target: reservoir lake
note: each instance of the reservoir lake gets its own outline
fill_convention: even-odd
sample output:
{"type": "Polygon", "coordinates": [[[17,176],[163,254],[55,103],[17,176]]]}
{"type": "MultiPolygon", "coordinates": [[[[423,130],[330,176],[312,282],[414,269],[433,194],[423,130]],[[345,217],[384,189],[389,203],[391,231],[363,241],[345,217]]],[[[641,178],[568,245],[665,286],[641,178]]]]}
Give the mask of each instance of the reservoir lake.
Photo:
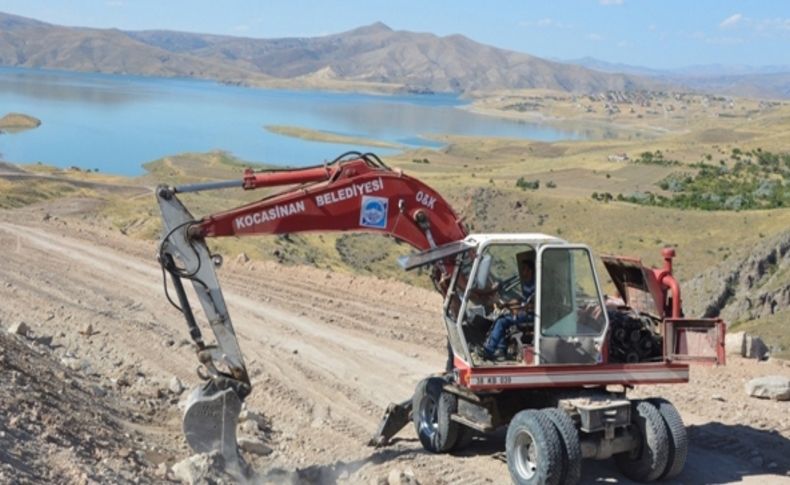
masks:
{"type": "Polygon", "coordinates": [[[407,148],[420,147],[438,148],[443,145],[429,139],[432,134],[491,136],[549,141],[584,138],[582,133],[561,130],[542,124],[521,122],[476,114],[462,108],[467,102],[453,95],[377,95],[315,91],[248,88],[190,79],[172,79],[12,68],[0,68],[0,116],[10,112],[25,113],[40,119],[43,124],[38,128],[14,134],[0,134],[0,160],[16,163],[44,163],[64,168],[71,166],[124,175],[141,175],[144,171],[142,164],[165,156],[186,152],[202,152],[219,149],[247,161],[277,165],[300,166],[319,164],[349,150],[371,151],[384,157],[401,150],[311,141],[270,133],[263,128],[268,125],[286,125],[356,137],[397,143],[407,148]]]}

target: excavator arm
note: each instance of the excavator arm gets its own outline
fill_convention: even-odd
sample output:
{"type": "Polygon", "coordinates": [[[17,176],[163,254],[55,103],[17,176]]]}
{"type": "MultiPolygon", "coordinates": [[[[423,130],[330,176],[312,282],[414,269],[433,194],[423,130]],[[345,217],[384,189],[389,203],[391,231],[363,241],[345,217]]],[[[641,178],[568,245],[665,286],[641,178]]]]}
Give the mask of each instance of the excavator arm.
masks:
{"type": "MultiPolygon", "coordinates": [[[[190,395],[184,418],[184,430],[189,444],[197,452],[220,450],[227,459],[237,457],[235,431],[242,400],[251,392],[251,383],[215,271],[222,258],[210,253],[205,238],[326,231],[363,231],[388,235],[422,250],[465,238],[466,229],[451,207],[438,193],[418,180],[389,168],[374,155],[350,152],[327,164],[308,168],[257,172],[247,169],[242,179],[172,187],[162,185],[157,188],[156,195],[163,219],[163,235],[158,256],[164,273],[169,274],[179,303],[167,299],[184,314],[201,365],[199,373],[206,383],[190,395]],[[241,207],[195,219],[178,198],[180,193],[233,188],[248,190],[278,186],[289,186],[283,190],[241,207]],[[184,286],[184,280],[190,281],[214,336],[214,343],[206,342],[192,310],[184,286]]],[[[437,290],[444,291],[454,261],[449,258],[434,264],[431,277],[437,290]]],[[[398,425],[388,422],[381,425],[390,433],[398,425]]],[[[395,414],[408,414],[408,410],[402,407],[395,414]]],[[[390,437],[379,436],[378,445],[390,437]]]]}

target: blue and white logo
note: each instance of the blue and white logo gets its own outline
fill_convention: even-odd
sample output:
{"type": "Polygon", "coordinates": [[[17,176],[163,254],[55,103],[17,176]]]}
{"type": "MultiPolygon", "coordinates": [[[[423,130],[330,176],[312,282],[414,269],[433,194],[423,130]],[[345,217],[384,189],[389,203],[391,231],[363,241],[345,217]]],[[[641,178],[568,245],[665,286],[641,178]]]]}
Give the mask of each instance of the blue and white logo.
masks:
{"type": "Polygon", "coordinates": [[[363,196],[362,199],[359,226],[378,229],[386,229],[387,223],[388,199],[383,197],[363,196]]]}

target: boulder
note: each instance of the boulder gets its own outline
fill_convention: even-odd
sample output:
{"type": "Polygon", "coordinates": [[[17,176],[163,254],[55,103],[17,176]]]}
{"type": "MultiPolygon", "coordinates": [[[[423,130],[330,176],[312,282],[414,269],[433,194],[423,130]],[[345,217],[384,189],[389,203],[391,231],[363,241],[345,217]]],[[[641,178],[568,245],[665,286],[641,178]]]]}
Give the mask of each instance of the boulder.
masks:
{"type": "Polygon", "coordinates": [[[742,331],[738,332],[728,333],[725,338],[725,350],[728,355],[735,355],[753,359],[762,360],[768,357],[769,349],[760,337],[742,331]]]}
{"type": "Polygon", "coordinates": [[[387,477],[387,485],[418,485],[419,483],[411,469],[401,470],[396,468],[396,469],[391,470],[387,477]]]}
{"type": "Polygon", "coordinates": [[[30,331],[29,327],[24,321],[20,321],[8,327],[8,332],[12,334],[20,335],[21,336],[26,337],[30,331]]]}
{"type": "Polygon", "coordinates": [[[725,339],[725,351],[727,355],[731,355],[742,356],[745,354],[745,348],[746,332],[742,331],[738,332],[727,333],[725,339]]]}
{"type": "Polygon", "coordinates": [[[184,386],[178,377],[173,376],[170,381],[168,387],[171,392],[176,395],[180,395],[184,390],[184,386]]]}
{"type": "Polygon", "coordinates": [[[237,441],[239,448],[244,451],[254,454],[264,456],[268,455],[272,453],[272,449],[264,443],[261,439],[250,437],[240,437],[237,441]]]}
{"type": "Polygon", "coordinates": [[[226,475],[224,459],[220,453],[215,452],[210,454],[206,453],[193,455],[173,465],[172,472],[175,479],[191,485],[196,484],[218,484],[233,483],[231,477],[226,475]]]}
{"type": "Polygon", "coordinates": [[[239,420],[240,424],[246,424],[246,422],[250,422],[254,423],[257,429],[263,431],[267,430],[268,426],[265,416],[263,414],[244,408],[241,412],[239,416],[239,420]]]}
{"type": "Polygon", "coordinates": [[[747,382],[745,387],[747,394],[753,397],[783,401],[790,400],[790,378],[782,376],[766,376],[753,379],[747,382]]]}
{"type": "Polygon", "coordinates": [[[745,343],[744,357],[759,360],[764,360],[768,355],[769,349],[759,336],[755,336],[746,334],[745,343]]]}

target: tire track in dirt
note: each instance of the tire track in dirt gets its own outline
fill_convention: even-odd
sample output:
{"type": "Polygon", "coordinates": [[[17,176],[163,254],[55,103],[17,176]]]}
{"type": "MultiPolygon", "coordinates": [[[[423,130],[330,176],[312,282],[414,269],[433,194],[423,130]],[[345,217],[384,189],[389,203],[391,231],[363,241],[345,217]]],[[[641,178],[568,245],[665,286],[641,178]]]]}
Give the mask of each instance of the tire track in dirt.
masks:
{"type": "MultiPolygon", "coordinates": [[[[359,387],[372,391],[386,391],[377,393],[376,404],[383,406],[410,394],[412,387],[391,381],[388,377],[411,376],[413,382],[436,369],[428,366],[418,360],[393,350],[385,344],[367,339],[353,331],[342,332],[338,329],[229,291],[225,293],[226,300],[234,313],[235,327],[242,338],[241,342],[246,354],[261,357],[252,345],[244,345],[244,341],[255,339],[264,344],[276,343],[298,351],[303,359],[312,363],[315,368],[331,372],[334,378],[345,379],[352,375],[358,377],[359,387]],[[382,388],[382,378],[387,380],[388,385],[382,388]],[[322,345],[313,344],[318,339],[322,345]]],[[[119,283],[132,283],[135,288],[161,292],[161,274],[154,266],[132,261],[105,248],[85,248],[83,244],[67,238],[56,238],[42,231],[16,225],[0,224],[0,229],[12,230],[52,254],[58,253],[84,264],[83,268],[92,266],[108,275],[118,274],[122,267],[123,273],[119,275],[119,283]]]]}

